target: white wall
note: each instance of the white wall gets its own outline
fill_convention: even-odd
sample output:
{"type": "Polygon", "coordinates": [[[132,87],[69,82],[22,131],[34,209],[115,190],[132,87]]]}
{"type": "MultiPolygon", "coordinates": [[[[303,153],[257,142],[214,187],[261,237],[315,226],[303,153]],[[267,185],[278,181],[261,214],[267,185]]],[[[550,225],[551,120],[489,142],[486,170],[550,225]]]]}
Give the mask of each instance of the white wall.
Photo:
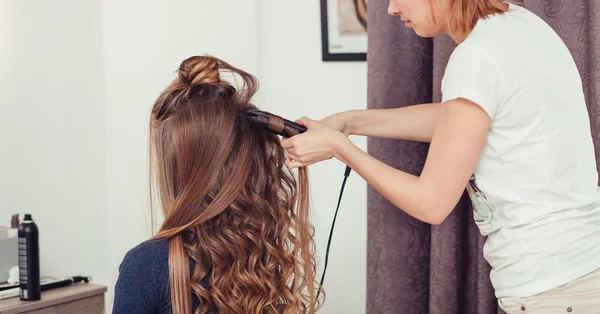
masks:
{"type": "MultiPolygon", "coordinates": [[[[4,150],[0,156],[0,219],[8,220],[13,212],[32,212],[42,229],[43,265],[48,274],[72,275],[76,273],[93,275],[98,282],[112,287],[116,278],[118,266],[125,252],[149,236],[149,221],[147,171],[147,124],[150,107],[158,94],[172,78],[181,60],[192,55],[210,53],[256,75],[262,86],[255,102],[263,108],[293,119],[304,115],[317,119],[338,111],[366,107],[366,63],[321,63],[319,1],[296,2],[292,8],[283,1],[271,2],[241,0],[219,1],[214,0],[154,2],[135,0],[56,1],[51,4],[11,0],[0,2],[1,30],[0,136],[4,150]]],[[[366,243],[366,184],[354,173],[348,181],[334,236],[326,280],[327,300],[323,313],[365,313],[366,243]]],[[[317,243],[322,265],[327,238],[345,166],[336,160],[311,166],[313,218],[317,231],[317,243]]],[[[365,149],[366,140],[358,138],[353,141],[365,149]]]]}
{"type": "MultiPolygon", "coordinates": [[[[367,68],[365,62],[325,63],[321,61],[320,12],[319,1],[296,1],[292,7],[287,1],[258,2],[258,49],[259,63],[258,74],[262,87],[258,100],[265,109],[293,120],[305,116],[317,120],[333,113],[350,109],[367,108],[367,68]]],[[[322,313],[338,313],[353,314],[366,313],[366,184],[355,172],[349,176],[336,223],[329,259],[329,263],[324,285],[328,296],[322,313]]],[[[324,264],[325,250],[332,220],[345,168],[343,164],[335,159],[309,166],[311,180],[313,220],[316,230],[316,240],[321,261],[320,266],[324,264]]],[[[353,142],[366,150],[366,138],[352,138],[353,142]]]]}
{"type": "Polygon", "coordinates": [[[40,228],[41,266],[42,273],[60,276],[91,275],[97,278],[106,278],[106,251],[104,214],[106,206],[105,122],[104,78],[102,65],[101,0],[21,1],[0,1],[0,61],[0,225],[8,225],[12,213],[31,213],[40,228]]]}

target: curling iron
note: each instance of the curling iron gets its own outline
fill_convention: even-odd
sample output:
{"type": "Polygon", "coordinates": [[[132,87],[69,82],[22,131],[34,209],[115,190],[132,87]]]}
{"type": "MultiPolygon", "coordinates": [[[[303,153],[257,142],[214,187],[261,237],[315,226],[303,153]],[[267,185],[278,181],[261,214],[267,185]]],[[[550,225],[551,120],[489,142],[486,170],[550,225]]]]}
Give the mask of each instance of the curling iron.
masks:
{"type": "MultiPolygon", "coordinates": [[[[246,113],[247,120],[256,125],[268,131],[287,138],[303,133],[307,131],[306,127],[273,114],[265,111],[255,110],[251,110],[246,113]]],[[[339,196],[338,201],[329,235],[326,251],[324,268],[320,282],[321,288],[323,285],[328,263],[330,247],[333,233],[346,181],[351,171],[350,167],[346,166],[344,177],[339,196]]],[[[317,293],[317,299],[321,292],[320,287],[317,293]]]]}

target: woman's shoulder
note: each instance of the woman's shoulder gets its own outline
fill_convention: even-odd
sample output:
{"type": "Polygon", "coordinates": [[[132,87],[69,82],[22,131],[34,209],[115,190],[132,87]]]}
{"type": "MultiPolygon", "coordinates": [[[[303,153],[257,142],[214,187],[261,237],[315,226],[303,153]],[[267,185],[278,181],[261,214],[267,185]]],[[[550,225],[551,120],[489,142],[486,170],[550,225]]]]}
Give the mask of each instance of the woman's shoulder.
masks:
{"type": "Polygon", "coordinates": [[[137,245],[131,249],[127,252],[126,256],[132,258],[143,258],[154,257],[158,254],[168,256],[169,244],[168,239],[151,239],[143,242],[137,245]]]}
{"type": "Polygon", "coordinates": [[[128,251],[125,255],[119,267],[119,274],[115,288],[115,296],[113,312],[117,314],[126,313],[153,313],[160,312],[169,305],[168,284],[169,276],[168,265],[169,243],[167,239],[159,239],[157,240],[148,240],[141,243],[128,251]]]}
{"type": "Polygon", "coordinates": [[[168,264],[169,244],[168,240],[164,239],[148,240],[141,243],[128,251],[125,255],[119,267],[119,279],[121,284],[137,286],[154,287],[160,291],[168,284],[169,276],[168,264]]]}
{"type": "Polygon", "coordinates": [[[152,273],[163,270],[167,271],[168,267],[169,244],[168,239],[153,239],[142,242],[128,251],[125,255],[121,264],[121,270],[127,269],[136,271],[137,272],[141,272],[152,271],[152,273]]]}

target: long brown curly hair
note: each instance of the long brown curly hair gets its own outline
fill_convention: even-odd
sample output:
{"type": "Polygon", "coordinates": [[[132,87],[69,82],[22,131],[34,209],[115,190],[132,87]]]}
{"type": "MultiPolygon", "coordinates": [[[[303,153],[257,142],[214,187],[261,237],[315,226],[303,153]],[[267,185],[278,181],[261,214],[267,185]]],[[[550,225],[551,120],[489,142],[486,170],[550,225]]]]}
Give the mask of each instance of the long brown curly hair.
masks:
{"type": "Polygon", "coordinates": [[[215,311],[222,314],[233,313],[314,313],[323,303],[314,296],[320,287],[315,279],[314,230],[308,219],[308,177],[306,168],[299,169],[297,178],[285,165],[285,151],[280,145],[279,138],[250,124],[245,117],[246,111],[257,108],[250,102],[258,87],[257,78],[212,56],[194,56],[183,61],[178,70],[178,76],[158,97],[152,109],[150,121],[150,169],[151,195],[157,192],[164,219],[159,231],[153,238],[169,238],[169,260],[170,290],[173,313],[192,314],[192,294],[196,295],[201,305],[193,313],[207,313],[215,311]],[[236,75],[242,79],[241,87],[236,88],[223,78],[226,73],[236,75]],[[200,280],[209,274],[210,287],[203,287],[200,280]],[[196,264],[190,275],[190,259],[196,264]]]}

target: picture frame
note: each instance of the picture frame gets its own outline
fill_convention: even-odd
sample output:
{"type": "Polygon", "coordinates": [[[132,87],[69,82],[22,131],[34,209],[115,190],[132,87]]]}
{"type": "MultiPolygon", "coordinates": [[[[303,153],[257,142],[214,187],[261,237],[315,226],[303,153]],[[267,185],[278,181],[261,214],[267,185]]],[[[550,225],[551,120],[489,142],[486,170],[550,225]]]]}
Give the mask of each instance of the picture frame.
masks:
{"type": "Polygon", "coordinates": [[[321,26],[322,48],[322,61],[326,62],[331,61],[366,61],[367,59],[367,0],[321,0],[321,26]]]}

